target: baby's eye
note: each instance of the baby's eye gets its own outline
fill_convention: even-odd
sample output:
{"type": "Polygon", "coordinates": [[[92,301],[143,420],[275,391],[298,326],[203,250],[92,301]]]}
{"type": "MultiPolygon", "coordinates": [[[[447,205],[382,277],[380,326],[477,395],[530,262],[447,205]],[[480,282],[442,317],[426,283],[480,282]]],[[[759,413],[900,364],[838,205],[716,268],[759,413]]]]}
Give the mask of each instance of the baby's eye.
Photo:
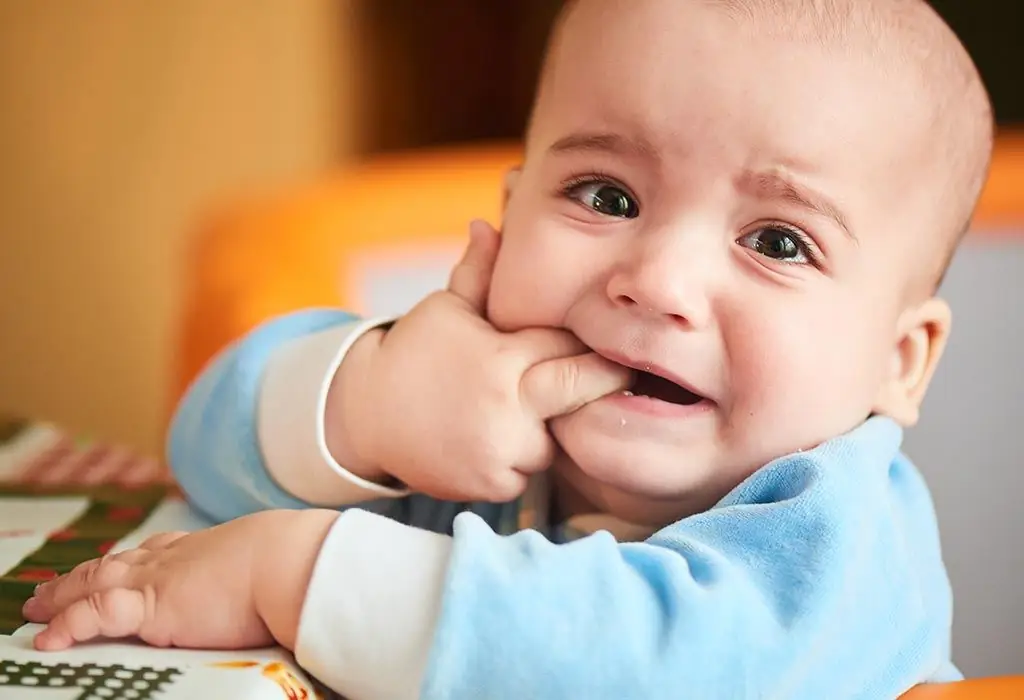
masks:
{"type": "Polygon", "coordinates": [[[801,264],[813,263],[806,235],[794,229],[778,225],[770,225],[761,228],[746,235],[739,239],[739,243],[770,259],[788,263],[801,264]]]}
{"type": "Polygon", "coordinates": [[[589,181],[571,185],[566,190],[566,195],[587,207],[607,216],[632,219],[637,217],[639,213],[639,208],[633,197],[623,188],[608,182],[598,181],[589,181]]]}

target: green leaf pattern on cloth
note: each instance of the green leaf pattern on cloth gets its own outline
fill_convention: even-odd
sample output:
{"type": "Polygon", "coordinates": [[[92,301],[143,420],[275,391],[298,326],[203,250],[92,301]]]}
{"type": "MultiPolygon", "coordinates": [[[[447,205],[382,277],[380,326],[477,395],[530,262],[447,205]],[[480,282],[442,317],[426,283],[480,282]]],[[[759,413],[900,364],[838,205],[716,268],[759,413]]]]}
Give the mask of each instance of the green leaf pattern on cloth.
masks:
{"type": "Polygon", "coordinates": [[[111,487],[99,487],[90,489],[46,488],[11,485],[0,485],[0,500],[6,496],[31,496],[43,500],[48,497],[69,496],[86,496],[90,502],[83,514],[62,530],[52,532],[43,545],[23,558],[17,565],[0,575],[0,634],[10,635],[25,623],[21,615],[21,608],[38,583],[68,572],[80,563],[102,556],[119,541],[138,528],[169,493],[167,487],[157,487],[135,490],[128,490],[111,487]]]}

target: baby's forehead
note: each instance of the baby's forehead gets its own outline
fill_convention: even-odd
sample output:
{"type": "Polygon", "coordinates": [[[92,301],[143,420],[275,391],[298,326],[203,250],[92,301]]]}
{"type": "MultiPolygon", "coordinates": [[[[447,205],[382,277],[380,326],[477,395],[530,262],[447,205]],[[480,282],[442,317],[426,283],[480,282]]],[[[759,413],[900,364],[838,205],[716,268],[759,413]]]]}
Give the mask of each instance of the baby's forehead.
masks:
{"type": "MultiPolygon", "coordinates": [[[[709,16],[729,18],[734,26],[757,40],[752,43],[766,50],[781,42],[807,44],[834,51],[857,53],[864,62],[891,63],[895,58],[901,67],[943,70],[971,62],[950,29],[925,0],[586,0],[569,0],[552,35],[550,46],[553,54],[567,36],[602,41],[602,28],[612,29],[631,24],[639,13],[658,16],[661,32],[678,34],[685,43],[687,31],[708,23],[709,16]]],[[[616,59],[629,61],[634,56],[624,55],[616,59]]]]}
{"type": "MultiPolygon", "coordinates": [[[[580,3],[558,31],[535,109],[536,126],[550,139],[563,137],[566,130],[598,127],[648,136],[661,159],[692,155],[690,147],[699,148],[708,141],[725,142],[722,150],[749,147],[776,150],[782,160],[810,160],[809,155],[838,153],[846,143],[857,149],[904,146],[908,138],[887,138],[913,121],[920,131],[930,126],[929,107],[909,71],[889,69],[874,50],[850,50],[852,39],[836,43],[807,38],[820,25],[827,31],[826,20],[801,19],[809,25],[803,29],[764,8],[755,16],[739,11],[740,0],[590,0],[580,3]],[[761,25],[761,15],[780,28],[770,41],[761,25]],[[616,21],[627,7],[631,10],[629,23],[616,21]]],[[[802,5],[812,0],[792,0],[779,6],[802,5]]],[[[759,0],[756,5],[767,9],[769,2],[759,0]]]]}

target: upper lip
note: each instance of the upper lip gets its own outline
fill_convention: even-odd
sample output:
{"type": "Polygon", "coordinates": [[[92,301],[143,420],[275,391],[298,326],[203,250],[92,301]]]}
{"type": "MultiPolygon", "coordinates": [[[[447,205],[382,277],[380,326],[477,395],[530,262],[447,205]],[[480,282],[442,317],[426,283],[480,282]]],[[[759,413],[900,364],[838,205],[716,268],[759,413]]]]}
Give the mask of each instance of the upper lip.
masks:
{"type": "Polygon", "coordinates": [[[652,374],[671,382],[700,397],[707,398],[706,394],[689,383],[673,372],[655,363],[646,360],[633,358],[621,353],[595,348],[594,352],[608,360],[632,369],[652,374]]]}

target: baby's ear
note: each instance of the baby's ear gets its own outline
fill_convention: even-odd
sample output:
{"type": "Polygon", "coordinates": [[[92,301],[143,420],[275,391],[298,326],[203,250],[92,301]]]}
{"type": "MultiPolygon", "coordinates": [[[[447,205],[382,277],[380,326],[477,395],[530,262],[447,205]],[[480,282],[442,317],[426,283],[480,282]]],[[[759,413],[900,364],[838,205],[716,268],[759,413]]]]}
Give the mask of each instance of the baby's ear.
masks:
{"type": "Polygon", "coordinates": [[[917,423],[921,404],[946,345],[951,326],[951,311],[947,303],[937,298],[931,298],[923,303],[904,312],[899,321],[897,341],[892,350],[889,371],[879,393],[874,412],[888,416],[907,428],[917,423]]]}
{"type": "Polygon", "coordinates": [[[522,165],[518,165],[509,169],[505,175],[503,185],[503,207],[505,209],[519,179],[522,169],[522,165]]]}

